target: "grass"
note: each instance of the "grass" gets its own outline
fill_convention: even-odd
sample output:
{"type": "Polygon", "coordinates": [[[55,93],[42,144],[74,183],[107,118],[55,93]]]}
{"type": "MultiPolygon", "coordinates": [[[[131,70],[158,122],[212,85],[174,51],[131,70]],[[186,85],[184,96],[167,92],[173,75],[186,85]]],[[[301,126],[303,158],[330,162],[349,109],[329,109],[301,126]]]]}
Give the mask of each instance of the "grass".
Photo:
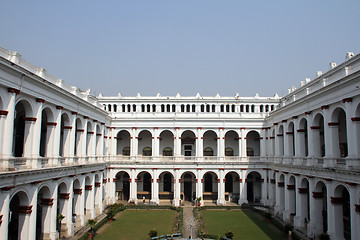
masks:
{"type": "Polygon", "coordinates": [[[116,220],[112,222],[110,226],[106,230],[100,234],[96,235],[95,240],[105,240],[109,239],[114,240],[139,240],[150,239],[148,234],[150,230],[155,228],[158,232],[158,235],[172,233],[174,222],[175,217],[178,212],[171,210],[126,210],[119,215],[116,220]]]}
{"type": "Polygon", "coordinates": [[[205,210],[201,212],[208,234],[221,236],[225,236],[224,235],[226,231],[230,230],[235,234],[233,239],[260,240],[273,240],[286,239],[286,236],[282,232],[272,225],[266,222],[266,220],[259,214],[253,212],[249,210],[205,210]]]}

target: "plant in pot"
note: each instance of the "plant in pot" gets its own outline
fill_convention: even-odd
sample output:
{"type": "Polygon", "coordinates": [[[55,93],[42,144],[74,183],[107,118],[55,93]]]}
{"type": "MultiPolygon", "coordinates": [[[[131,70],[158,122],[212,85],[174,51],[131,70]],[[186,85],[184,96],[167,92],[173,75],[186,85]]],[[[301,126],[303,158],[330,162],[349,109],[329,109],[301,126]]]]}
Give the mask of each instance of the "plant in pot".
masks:
{"type": "Polygon", "coordinates": [[[113,219],[115,215],[115,211],[112,209],[111,209],[106,213],[108,221],[111,222],[113,219]]]}
{"type": "Polygon", "coordinates": [[[202,197],[200,196],[196,198],[197,206],[200,206],[201,205],[201,201],[202,197]]]}
{"type": "Polygon", "coordinates": [[[58,224],[59,228],[58,226],[59,232],[59,237],[60,239],[61,231],[61,221],[66,217],[64,215],[60,214],[57,215],[57,219],[59,226],[58,224]]]}
{"type": "Polygon", "coordinates": [[[89,236],[92,240],[94,237],[95,233],[93,229],[93,228],[96,224],[98,222],[94,219],[89,219],[87,223],[88,226],[90,226],[90,228],[89,236]]]}

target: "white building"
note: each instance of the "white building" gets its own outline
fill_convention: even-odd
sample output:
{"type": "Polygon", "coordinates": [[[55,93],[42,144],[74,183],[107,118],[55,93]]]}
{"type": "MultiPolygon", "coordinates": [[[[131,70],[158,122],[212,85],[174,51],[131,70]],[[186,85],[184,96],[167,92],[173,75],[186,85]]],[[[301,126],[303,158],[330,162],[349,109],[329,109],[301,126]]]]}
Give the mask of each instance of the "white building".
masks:
{"type": "Polygon", "coordinates": [[[310,237],[327,231],[332,239],[360,239],[360,56],[348,53],[345,62],[337,66],[332,62],[330,70],[323,74],[319,72],[315,79],[302,82],[299,89],[292,88],[284,97],[212,97],[203,97],[198,94],[194,97],[165,97],[158,95],[154,97],[123,97],[119,94],[115,97],[93,96],[89,90],[85,91],[66,85],[63,81],[48,74],[45,69],[35,67],[21,58],[20,54],[0,48],[0,206],[0,239],[54,239],[58,238],[57,214],[66,216],[62,223],[62,235],[71,235],[89,219],[95,217],[102,212],[105,206],[121,199],[136,203],[144,198],[154,204],[169,204],[180,206],[182,201],[202,197],[201,205],[215,203],[219,205],[253,203],[270,207],[274,213],[310,237]]]}

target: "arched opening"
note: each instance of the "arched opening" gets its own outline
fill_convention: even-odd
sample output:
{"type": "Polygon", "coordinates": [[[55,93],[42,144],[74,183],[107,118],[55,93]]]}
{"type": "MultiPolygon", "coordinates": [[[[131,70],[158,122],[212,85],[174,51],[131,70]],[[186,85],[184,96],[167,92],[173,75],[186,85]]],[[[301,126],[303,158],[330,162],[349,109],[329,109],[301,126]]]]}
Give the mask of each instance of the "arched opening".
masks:
{"type": "Polygon", "coordinates": [[[204,174],[202,182],[203,182],[203,199],[205,203],[207,202],[216,203],[218,198],[218,179],[217,175],[213,172],[208,172],[204,174]]]}
{"type": "Polygon", "coordinates": [[[186,172],[182,174],[181,179],[181,200],[188,201],[192,201],[194,200],[196,196],[196,193],[195,188],[196,190],[195,175],[191,172],[186,172]]]}
{"type": "Polygon", "coordinates": [[[327,204],[327,189],[325,184],[321,181],[319,181],[315,186],[313,193],[312,191],[312,196],[314,199],[314,208],[313,210],[314,214],[312,217],[312,221],[315,225],[315,230],[317,234],[326,233],[328,230],[328,222],[327,215],[328,217],[327,209],[328,211],[327,204]]]}
{"type": "Polygon", "coordinates": [[[278,142],[278,154],[280,157],[284,156],[284,128],[282,124],[279,128],[277,136],[278,142]]]}
{"type": "Polygon", "coordinates": [[[9,209],[9,215],[8,236],[8,240],[28,239],[26,235],[28,228],[28,219],[27,214],[31,214],[32,210],[32,205],[29,206],[29,202],[28,197],[25,192],[20,192],[16,193],[11,199],[9,209]]]}
{"type": "Polygon", "coordinates": [[[262,197],[261,188],[261,177],[260,173],[253,171],[254,172],[250,172],[247,176],[246,183],[247,181],[247,199],[249,203],[249,204],[260,203],[262,197]]]}
{"type": "Polygon", "coordinates": [[[16,104],[15,111],[14,125],[14,129],[13,134],[14,134],[13,139],[13,156],[16,157],[22,157],[24,152],[24,147],[25,127],[25,121],[26,113],[24,104],[22,102],[18,102],[20,103],[16,104]]]}
{"type": "Polygon", "coordinates": [[[183,156],[188,157],[195,156],[196,152],[195,135],[192,131],[188,130],[182,133],[181,138],[182,150],[182,154],[183,156]]]}
{"type": "Polygon", "coordinates": [[[59,156],[63,157],[64,155],[68,153],[68,140],[67,140],[69,137],[69,127],[70,123],[68,115],[64,113],[61,117],[60,132],[60,143],[59,156]]]}
{"type": "Polygon", "coordinates": [[[130,135],[128,131],[124,130],[118,132],[116,142],[117,140],[117,155],[128,156],[130,156],[130,135]]]}
{"type": "Polygon", "coordinates": [[[48,187],[42,187],[38,193],[37,200],[38,206],[37,204],[36,225],[36,239],[47,239],[50,237],[49,232],[50,234],[51,214],[51,207],[53,204],[53,200],[51,197],[50,191],[48,187]]]}
{"type": "Polygon", "coordinates": [[[334,135],[335,146],[334,147],[339,149],[335,152],[335,157],[340,157],[344,158],[348,156],[347,132],[346,119],[346,115],[345,111],[341,108],[336,108],[338,109],[335,109],[332,115],[332,122],[328,124],[333,128],[338,128],[334,135]]]}
{"type": "Polygon", "coordinates": [[[85,210],[80,208],[83,207],[81,203],[81,194],[83,193],[83,189],[81,188],[80,181],[77,179],[75,179],[73,183],[73,197],[72,201],[73,201],[72,207],[72,211],[73,221],[75,223],[75,227],[80,227],[81,225],[81,221],[80,217],[77,217],[77,215],[81,216],[79,215],[85,210]]]}
{"type": "Polygon", "coordinates": [[[239,156],[239,136],[237,132],[233,131],[228,131],[225,135],[225,156],[239,156]]]}
{"type": "Polygon", "coordinates": [[[239,175],[235,172],[230,172],[226,174],[225,179],[225,200],[229,202],[239,203],[238,202],[238,201],[240,197],[240,180],[239,175]]]}
{"type": "Polygon", "coordinates": [[[171,131],[167,130],[163,131],[162,131],[160,135],[160,154],[161,152],[163,156],[173,156],[174,137],[173,133],[171,131]]]}
{"type": "Polygon", "coordinates": [[[294,175],[289,178],[289,183],[287,186],[288,193],[289,195],[289,208],[290,220],[293,224],[294,218],[294,217],[296,214],[296,183],[294,175]]]}
{"type": "Polygon", "coordinates": [[[150,202],[151,198],[151,194],[152,188],[151,189],[152,178],[149,172],[140,172],[137,177],[137,187],[138,191],[137,192],[137,197],[138,199],[142,199],[146,201],[150,202]]]}
{"type": "Polygon", "coordinates": [[[260,136],[258,132],[254,131],[250,131],[247,135],[246,137],[247,151],[247,156],[260,156],[260,136]]]}
{"type": "Polygon", "coordinates": [[[59,184],[58,189],[57,208],[57,216],[60,214],[64,216],[65,217],[61,222],[61,227],[60,225],[60,221],[57,220],[56,228],[59,233],[59,238],[61,239],[67,235],[67,231],[68,231],[66,222],[67,223],[72,221],[72,217],[68,216],[67,212],[67,208],[69,203],[69,197],[70,193],[68,193],[67,185],[63,182],[59,184]]]}
{"type": "Polygon", "coordinates": [[[90,212],[94,210],[92,204],[92,199],[94,188],[92,182],[92,181],[88,175],[85,179],[85,215],[87,219],[94,218],[94,212],[90,212]]]}
{"type": "Polygon", "coordinates": [[[138,154],[144,156],[152,156],[152,135],[149,131],[145,130],[144,130],[140,132],[138,136],[138,154]]]}
{"type": "Polygon", "coordinates": [[[298,193],[300,194],[300,213],[296,213],[299,215],[299,226],[305,228],[307,227],[307,224],[310,220],[310,206],[309,187],[309,183],[307,179],[305,178],[303,178],[298,189],[298,193]]]}
{"type": "Polygon", "coordinates": [[[82,136],[84,133],[84,131],[82,123],[80,118],[78,118],[76,119],[75,130],[76,128],[75,135],[75,141],[74,155],[77,156],[81,156],[81,150],[82,152],[81,146],[82,136]]]}
{"type": "Polygon", "coordinates": [[[87,123],[86,134],[86,142],[85,155],[88,156],[92,156],[94,153],[93,144],[93,138],[94,132],[92,124],[89,122],[87,123]]]}
{"type": "Polygon", "coordinates": [[[290,122],[288,126],[288,131],[286,133],[288,136],[288,146],[289,156],[295,156],[295,145],[294,136],[295,138],[294,131],[294,123],[292,122],[290,122]]]}
{"type": "Polygon", "coordinates": [[[96,138],[95,149],[95,153],[97,156],[102,155],[103,155],[103,150],[102,152],[101,147],[102,135],[101,130],[99,125],[96,125],[96,138]]]}
{"type": "Polygon", "coordinates": [[[337,186],[334,192],[334,197],[331,197],[331,202],[334,206],[335,213],[334,217],[335,223],[335,227],[334,231],[335,235],[334,238],[338,238],[340,239],[342,238],[351,240],[351,224],[350,201],[350,195],[348,190],[345,186],[341,185],[340,185],[338,186],[337,186]]]}
{"type": "Polygon", "coordinates": [[[174,179],[172,174],[168,172],[162,172],[159,177],[159,195],[160,203],[163,204],[171,204],[173,199],[174,193],[173,195],[174,191],[173,181],[174,179]]]}
{"type": "Polygon", "coordinates": [[[128,173],[124,171],[121,171],[116,174],[116,184],[115,182],[117,200],[124,201],[128,201],[130,198],[130,180],[129,182],[130,177],[128,173]]]}
{"type": "Polygon", "coordinates": [[[317,157],[324,157],[325,155],[325,148],[324,129],[324,119],[322,115],[320,113],[316,115],[314,121],[314,126],[309,127],[312,129],[313,133],[314,143],[315,143],[314,150],[314,156],[317,157]]]}
{"type": "Polygon", "coordinates": [[[300,121],[299,128],[297,131],[298,138],[299,142],[299,156],[305,157],[303,156],[308,156],[308,124],[306,119],[304,118],[303,117],[300,121]]]}
{"type": "Polygon", "coordinates": [[[203,156],[208,156],[206,157],[213,156],[217,156],[217,144],[218,139],[217,135],[214,131],[208,130],[210,131],[206,131],[203,136],[203,144],[204,148],[203,152],[203,156]],[[205,155],[206,154],[208,155],[205,155]]]}

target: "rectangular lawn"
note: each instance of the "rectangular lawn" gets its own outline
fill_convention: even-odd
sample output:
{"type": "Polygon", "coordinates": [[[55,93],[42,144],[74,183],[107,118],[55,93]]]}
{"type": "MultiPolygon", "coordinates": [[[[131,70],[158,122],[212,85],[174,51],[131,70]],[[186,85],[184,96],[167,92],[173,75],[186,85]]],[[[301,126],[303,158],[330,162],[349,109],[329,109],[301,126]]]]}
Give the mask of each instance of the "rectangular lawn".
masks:
{"type": "Polygon", "coordinates": [[[208,233],[214,235],[225,236],[225,231],[231,230],[234,235],[233,239],[238,239],[255,240],[286,239],[286,237],[274,226],[268,223],[261,217],[249,210],[204,210],[201,211],[205,224],[208,233]]]}
{"type": "Polygon", "coordinates": [[[176,211],[170,210],[127,210],[122,212],[119,217],[108,226],[105,231],[100,234],[96,235],[96,240],[109,240],[107,239],[116,240],[139,240],[150,239],[148,234],[150,230],[155,228],[158,232],[158,235],[167,234],[171,234],[172,232],[174,222],[176,215],[176,211]]]}

